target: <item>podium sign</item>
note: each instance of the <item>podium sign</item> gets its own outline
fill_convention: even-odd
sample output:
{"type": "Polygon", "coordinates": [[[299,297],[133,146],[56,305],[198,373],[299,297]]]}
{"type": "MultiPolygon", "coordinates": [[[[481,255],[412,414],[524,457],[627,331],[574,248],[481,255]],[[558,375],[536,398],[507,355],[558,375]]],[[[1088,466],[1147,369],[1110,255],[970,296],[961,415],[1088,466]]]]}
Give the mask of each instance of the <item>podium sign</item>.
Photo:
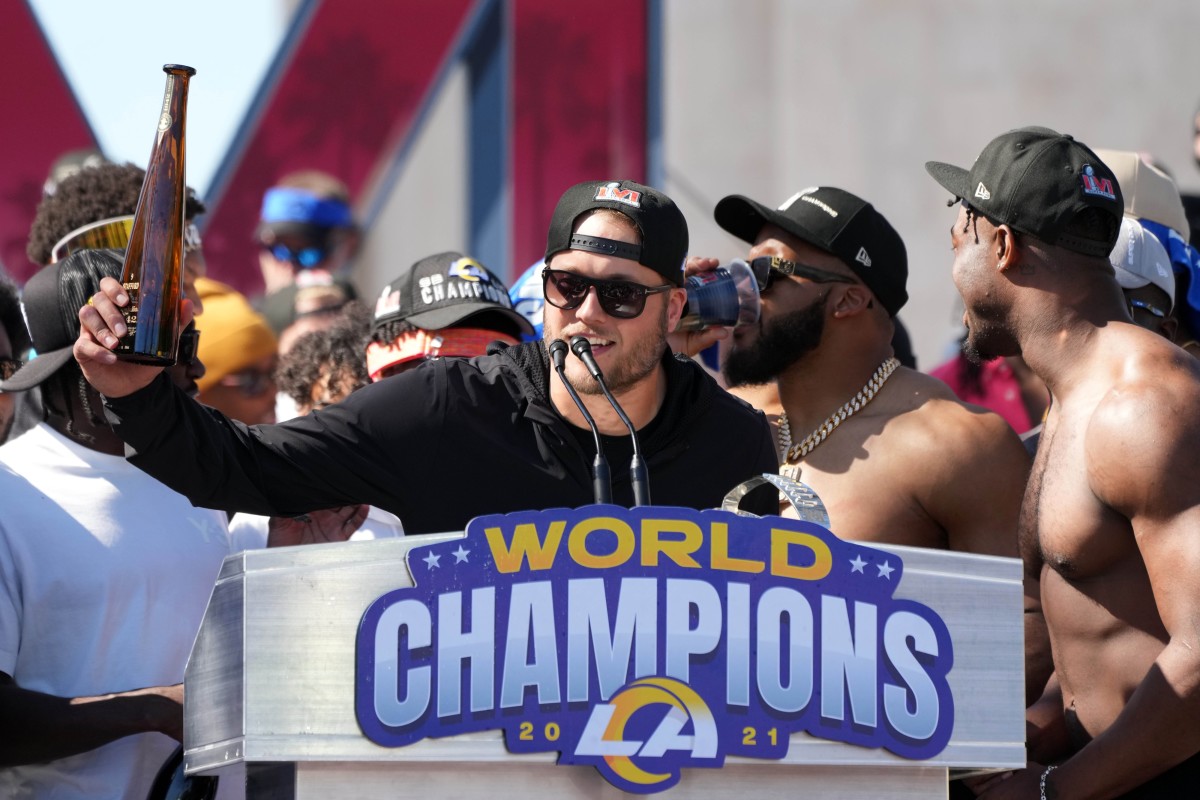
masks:
{"type": "Polygon", "coordinates": [[[674,508],[590,506],[476,518],[463,534],[246,552],[226,560],[189,663],[185,699],[186,762],[193,773],[239,762],[248,765],[249,796],[319,796],[329,780],[345,780],[357,797],[428,795],[430,780],[455,796],[509,796],[536,789],[576,797],[606,796],[613,791],[712,797],[743,795],[749,786],[803,786],[841,797],[917,797],[944,790],[948,769],[1012,768],[1025,764],[1021,569],[1018,560],[844,542],[813,522],[674,508]]]}

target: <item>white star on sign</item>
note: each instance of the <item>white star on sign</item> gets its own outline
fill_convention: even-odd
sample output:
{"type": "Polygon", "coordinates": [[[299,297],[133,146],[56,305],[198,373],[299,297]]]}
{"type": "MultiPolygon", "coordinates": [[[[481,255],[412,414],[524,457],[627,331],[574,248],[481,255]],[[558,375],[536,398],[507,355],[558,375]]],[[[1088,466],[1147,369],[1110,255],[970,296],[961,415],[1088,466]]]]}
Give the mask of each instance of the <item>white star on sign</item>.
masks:
{"type": "Polygon", "coordinates": [[[440,567],[440,555],[429,553],[426,557],[422,559],[427,565],[427,569],[431,569],[440,567]]]}
{"type": "Polygon", "coordinates": [[[852,573],[855,572],[866,574],[862,571],[867,562],[863,561],[858,554],[855,559],[850,561],[852,568],[852,573]]]}
{"type": "Polygon", "coordinates": [[[469,561],[467,557],[470,551],[463,548],[464,547],[460,544],[459,548],[451,554],[455,556],[455,564],[469,561]]]}
{"type": "Polygon", "coordinates": [[[884,562],[884,564],[878,566],[879,573],[878,576],[890,580],[890,575],[895,569],[889,566],[888,562],[884,562]]]}

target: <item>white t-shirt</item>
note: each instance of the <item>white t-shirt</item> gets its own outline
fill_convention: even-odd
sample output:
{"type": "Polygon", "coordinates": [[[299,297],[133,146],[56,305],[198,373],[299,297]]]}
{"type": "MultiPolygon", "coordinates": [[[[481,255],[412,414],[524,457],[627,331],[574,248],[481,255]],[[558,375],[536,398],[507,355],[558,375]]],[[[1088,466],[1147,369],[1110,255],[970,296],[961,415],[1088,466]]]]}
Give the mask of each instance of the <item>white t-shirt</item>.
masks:
{"type": "MultiPolygon", "coordinates": [[[[83,448],[43,423],[0,448],[0,670],[11,675],[19,687],[62,697],[88,696],[179,683],[223,558],[231,551],[223,513],[193,507],[189,501],[118,457],[83,448]]],[[[145,798],[155,774],[177,743],[163,734],[149,733],[125,737],[89,752],[43,764],[0,769],[0,798],[145,798]]]]}
{"type": "MultiPolygon", "coordinates": [[[[269,517],[238,512],[228,523],[233,552],[267,547],[269,517]]],[[[402,521],[398,517],[384,510],[370,505],[367,518],[360,527],[349,537],[349,541],[359,541],[404,536],[402,521]]]]}

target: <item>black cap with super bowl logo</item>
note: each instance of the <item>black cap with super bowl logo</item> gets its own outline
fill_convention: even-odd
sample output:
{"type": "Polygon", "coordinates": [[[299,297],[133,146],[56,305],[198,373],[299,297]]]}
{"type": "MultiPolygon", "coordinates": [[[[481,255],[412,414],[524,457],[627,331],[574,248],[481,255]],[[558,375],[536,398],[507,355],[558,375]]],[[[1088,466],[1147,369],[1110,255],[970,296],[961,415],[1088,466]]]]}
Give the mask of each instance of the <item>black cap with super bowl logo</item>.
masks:
{"type": "Polygon", "coordinates": [[[870,289],[890,315],[894,316],[907,302],[907,253],[902,238],[886,219],[868,202],[847,191],[833,187],[812,187],[799,191],[774,210],[743,195],[728,196],[719,201],[713,215],[722,228],[747,242],[754,243],[763,227],[771,224],[812,245],[840,258],[870,289]]]}
{"type": "Polygon", "coordinates": [[[653,270],[675,286],[683,286],[683,270],[689,244],[687,223],[682,213],[668,196],[648,186],[627,180],[613,181],[585,181],[573,186],[562,195],[555,208],[548,233],[544,260],[547,265],[556,253],[573,249],[630,259],[653,270]],[[641,235],[641,245],[634,245],[597,237],[580,236],[572,233],[576,222],[584,213],[598,208],[609,208],[622,213],[634,223],[641,235]]]}
{"type": "Polygon", "coordinates": [[[1043,127],[1032,126],[1009,131],[989,141],[969,170],[941,162],[928,161],[925,168],[938,183],[990,220],[1031,235],[1049,244],[1094,257],[1107,257],[1115,244],[1124,207],[1120,186],[1112,170],[1087,146],[1068,135],[1043,127]],[[1090,239],[1065,233],[1065,228],[1089,207],[1098,209],[1112,218],[1111,236],[1103,239],[1090,239]]]}
{"type": "Polygon", "coordinates": [[[405,321],[418,328],[429,330],[437,330],[470,322],[477,327],[507,332],[511,329],[515,338],[522,334],[532,335],[533,329],[526,317],[513,309],[507,288],[498,277],[477,260],[453,250],[429,256],[418,261],[406,272],[384,287],[377,299],[374,314],[375,328],[392,321],[405,321]]]}

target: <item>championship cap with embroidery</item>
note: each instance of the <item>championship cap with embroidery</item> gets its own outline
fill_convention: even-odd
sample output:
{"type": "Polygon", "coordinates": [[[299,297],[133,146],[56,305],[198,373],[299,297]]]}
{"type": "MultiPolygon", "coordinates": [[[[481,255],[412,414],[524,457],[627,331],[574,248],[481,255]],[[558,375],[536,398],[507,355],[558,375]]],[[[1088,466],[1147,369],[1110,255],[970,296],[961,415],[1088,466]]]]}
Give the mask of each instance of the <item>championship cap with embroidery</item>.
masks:
{"type": "Polygon", "coordinates": [[[1173,305],[1175,290],[1174,272],[1167,251],[1155,237],[1146,231],[1140,222],[1127,215],[1122,221],[1117,243],[1110,255],[1110,262],[1114,269],[1116,279],[1121,288],[1134,289],[1152,284],[1165,292],[1173,305]]]}
{"type": "Polygon", "coordinates": [[[406,272],[384,287],[376,301],[373,324],[378,327],[388,322],[402,320],[425,330],[438,330],[470,321],[475,327],[488,327],[478,324],[477,315],[487,314],[502,320],[500,329],[510,328],[519,333],[532,334],[532,327],[525,317],[513,309],[507,287],[499,278],[477,260],[457,252],[450,251],[429,256],[418,261],[406,272]]]}
{"type": "Polygon", "coordinates": [[[580,250],[629,259],[652,269],[675,286],[682,286],[684,265],[689,244],[687,223],[682,213],[670,198],[653,188],[630,181],[592,181],[577,184],[566,191],[556,205],[549,229],[544,260],[548,265],[554,255],[565,250],[580,250]],[[573,233],[575,223],[584,213],[596,208],[610,208],[622,213],[634,223],[641,235],[642,243],[638,245],[598,237],[580,236],[573,233]]]}
{"type": "Polygon", "coordinates": [[[508,290],[498,278],[479,262],[458,252],[445,252],[419,260],[408,271],[386,286],[377,298],[374,314],[374,334],[366,352],[367,368],[372,380],[377,381],[406,365],[412,365],[431,358],[482,356],[493,342],[517,344],[523,336],[532,338],[533,327],[525,316],[514,310],[508,290]],[[405,322],[412,326],[396,332],[387,329],[393,322],[405,322]]]}
{"type": "Polygon", "coordinates": [[[123,270],[124,252],[115,250],[80,250],[55,263],[41,269],[28,280],[22,292],[22,308],[36,357],[24,365],[6,381],[0,382],[0,391],[7,392],[25,391],[39,385],[65,365],[72,357],[73,346],[80,330],[79,309],[98,291],[101,279],[106,276],[119,279],[123,270]]]}
{"type": "Polygon", "coordinates": [[[730,195],[719,201],[713,215],[721,227],[744,241],[754,243],[763,227],[771,224],[804,241],[839,258],[864,282],[892,317],[907,303],[907,253],[902,238],[886,219],[871,204],[851,193],[834,187],[810,187],[796,193],[774,210],[743,195],[730,195]]]}
{"type": "Polygon", "coordinates": [[[1113,172],[1094,151],[1070,136],[1044,127],[1025,127],[1002,134],[988,143],[969,170],[941,162],[928,161],[925,168],[938,183],[989,219],[1036,237],[1047,243],[1089,256],[1107,257],[1114,246],[1123,212],[1121,188],[1113,172]],[[1095,207],[1110,216],[1113,222],[1110,234],[1102,239],[1092,239],[1063,233],[1082,211],[1095,207]]]}

